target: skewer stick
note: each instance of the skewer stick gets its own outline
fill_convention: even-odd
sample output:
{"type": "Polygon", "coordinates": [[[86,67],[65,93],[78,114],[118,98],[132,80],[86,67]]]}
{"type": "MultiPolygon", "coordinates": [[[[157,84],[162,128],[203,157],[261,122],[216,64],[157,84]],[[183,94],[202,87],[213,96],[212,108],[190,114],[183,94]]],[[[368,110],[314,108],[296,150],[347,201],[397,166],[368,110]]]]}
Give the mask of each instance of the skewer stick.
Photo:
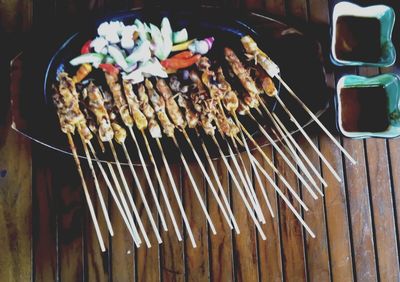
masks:
{"type": "MultiPolygon", "coordinates": [[[[272,185],[280,196],[291,210],[300,222],[308,232],[312,238],[315,238],[315,234],[313,232],[302,218],[300,215],[291,203],[279,188],[273,181],[271,177],[269,175],[259,163],[257,160],[255,163],[258,167],[263,175],[268,179],[271,181],[269,182],[274,184],[272,185]]],[[[252,158],[255,160],[256,160],[254,157],[252,158]]]]}
{"type": "MultiPolygon", "coordinates": [[[[259,128],[261,132],[267,139],[277,151],[278,153],[303,183],[305,181],[301,175],[301,174],[297,172],[297,170],[292,163],[276,143],[273,139],[262,126],[258,122],[253,115],[249,112],[248,114],[253,121],[257,123],[259,128]]],[[[323,193],[305,166],[300,162],[301,163],[297,162],[296,163],[300,168],[317,191],[323,196],[323,193]]]]}
{"type": "MultiPolygon", "coordinates": [[[[295,174],[303,184],[309,192],[314,199],[318,199],[317,195],[315,193],[308,183],[306,181],[293,165],[291,163],[283,153],[284,152],[280,151],[284,157],[284,159],[288,165],[295,174]]],[[[234,117],[236,121],[237,124],[240,125],[241,128],[244,128],[243,124],[240,122],[235,113],[234,117]]],[[[262,149],[258,149],[260,147],[256,142],[253,137],[251,140],[257,148],[257,149],[257,150],[262,151],[262,149]]],[[[268,157],[267,163],[270,164],[272,163],[268,157]]],[[[318,190],[320,188],[315,184],[316,189],[318,190]]],[[[243,131],[245,130],[248,131],[245,128],[243,131]]],[[[263,155],[267,156],[265,154],[265,153],[263,155]]],[[[276,146],[276,147],[280,148],[277,146],[276,146]]],[[[260,129],[261,130],[262,126],[260,129]]],[[[271,139],[273,142],[272,138],[271,139]]]]}
{"type": "Polygon", "coordinates": [[[352,163],[352,164],[356,164],[356,162],[354,159],[336,139],[329,131],[319,120],[315,115],[294,92],[286,83],[280,76],[278,73],[275,77],[279,80],[282,84],[292,96],[304,109],[320,127],[328,136],[334,143],[344,154],[352,163]]]}
{"type": "MultiPolygon", "coordinates": [[[[123,208],[119,200],[109,179],[100,161],[97,160],[96,162],[101,172],[103,177],[105,180],[111,194],[123,219],[125,224],[131,235],[134,241],[136,246],[140,246],[140,242],[136,239],[138,239],[137,231],[134,225],[133,227],[132,227],[130,222],[127,217],[123,208]]],[[[95,149],[93,147],[90,141],[88,144],[89,148],[95,159],[98,159],[96,155],[95,149]]],[[[109,164],[108,161],[107,164],[109,164]]]]}
{"type": "Polygon", "coordinates": [[[71,133],[67,133],[67,136],[68,140],[74,159],[75,163],[77,167],[78,173],[80,177],[86,200],[93,223],[100,247],[102,252],[106,251],[104,243],[99,226],[94,209],[93,204],[91,200],[82,170],[81,166],[76,149],[71,133]]]}
{"type": "Polygon", "coordinates": [[[145,145],[147,149],[151,161],[154,167],[155,173],[165,202],[167,207],[167,210],[169,214],[173,224],[176,235],[177,235],[178,241],[182,241],[182,237],[173,212],[172,208],[167,195],[166,190],[164,186],[163,181],[159,172],[158,167],[156,163],[146,135],[144,131],[142,129],[141,131],[142,135],[145,142],[145,145]]]}
{"type": "MultiPolygon", "coordinates": [[[[308,208],[305,203],[304,203],[296,192],[282,175],[279,171],[260,147],[251,135],[241,123],[240,125],[243,131],[253,143],[266,161],[277,175],[284,185],[287,187],[294,197],[307,212],[308,208]]],[[[311,190],[310,194],[314,193],[315,197],[316,196],[314,192],[311,190]]]]}
{"type": "MultiPolygon", "coordinates": [[[[262,239],[262,240],[266,240],[266,237],[264,232],[259,222],[254,213],[253,209],[250,205],[233,171],[229,163],[218,142],[214,135],[210,136],[217,147],[223,161],[229,172],[237,190],[245,206],[249,213],[249,214],[253,221],[262,239]]],[[[244,187],[245,186],[245,182],[243,182],[244,187]]],[[[228,147],[230,148],[229,145],[228,143],[228,147]]],[[[238,172],[239,174],[239,169],[238,172]]]]}
{"type": "MultiPolygon", "coordinates": [[[[214,225],[205,205],[205,204],[199,191],[195,180],[194,179],[186,160],[182,152],[180,151],[180,156],[183,164],[188,175],[193,188],[198,199],[201,207],[205,215],[211,229],[214,235],[216,234],[216,230],[214,225]]],[[[176,147],[180,150],[179,144],[178,143],[175,136],[171,137],[176,147]]]]}
{"type": "Polygon", "coordinates": [[[160,150],[163,162],[168,176],[177,202],[185,225],[190,239],[192,244],[193,248],[197,247],[191,227],[183,207],[182,201],[179,194],[178,189],[174,180],[174,178],[171,171],[162,146],[160,141],[157,137],[156,140],[159,150],[160,150]]]}
{"type": "MultiPolygon", "coordinates": [[[[127,195],[136,219],[146,244],[149,249],[151,245],[151,244],[148,237],[135,204],[127,182],[125,177],[115,149],[114,145],[111,140],[110,142],[109,140],[109,144],[113,155],[115,160],[116,165],[123,183],[124,188],[127,195]]],[[[158,232],[158,230],[156,230],[156,235],[158,232]]]]}
{"type": "Polygon", "coordinates": [[[197,153],[196,149],[194,148],[193,144],[188,135],[185,129],[183,129],[182,132],[186,140],[191,148],[194,155],[197,161],[210,188],[220,208],[222,213],[226,220],[231,230],[233,228],[230,217],[227,213],[225,209],[226,208],[222,202],[214,186],[208,173],[203,164],[201,159],[197,153]]]}
{"type": "MultiPolygon", "coordinates": [[[[299,152],[313,172],[324,186],[326,187],[328,186],[326,182],[322,177],[319,172],[315,167],[299,145],[294,139],[287,129],[276,115],[275,113],[271,113],[265,104],[263,100],[259,97],[259,100],[261,105],[271,120],[281,136],[285,142],[292,153],[293,157],[297,159],[301,164],[302,162],[296,151],[292,146],[291,141],[293,144],[299,152]]],[[[263,116],[261,112],[259,116],[263,116]]]]}
{"type": "MultiPolygon", "coordinates": [[[[258,183],[263,196],[269,210],[272,217],[273,219],[275,216],[272,207],[267,194],[266,193],[266,188],[265,188],[257,169],[257,168],[252,157],[249,147],[247,143],[244,135],[242,131],[240,131],[241,137],[245,146],[246,151],[249,156],[250,161],[254,171],[254,174],[258,183]]],[[[237,117],[235,113],[232,114],[234,114],[234,117],[237,121],[237,117]]]]}
{"type": "Polygon", "coordinates": [[[97,194],[98,195],[103,214],[105,218],[108,229],[111,236],[115,235],[114,234],[114,233],[111,222],[109,217],[107,208],[104,201],[101,190],[93,164],[92,160],[85,141],[81,135],[81,138],[84,150],[92,176],[94,181],[97,194]]]}
{"type": "MultiPolygon", "coordinates": [[[[158,200],[158,196],[153,185],[152,180],[148,171],[147,166],[144,160],[142,152],[136,137],[132,128],[133,127],[128,127],[130,132],[130,134],[136,146],[139,157],[141,163],[148,183],[156,206],[157,211],[158,211],[163,228],[166,231],[168,231],[168,228],[166,224],[165,218],[162,211],[160,204],[158,200]]],[[[123,145],[124,150],[127,157],[130,161],[130,158],[128,152],[125,147],[125,145],[123,145]]],[[[131,167],[131,163],[129,160],[129,164],[132,172],[133,174],[133,164],[131,167]]],[[[147,201],[144,202],[146,202],[145,206],[148,206],[147,201]]],[[[143,198],[145,197],[143,193],[143,198]]],[[[141,187],[140,190],[142,190],[141,187]]]]}
{"type": "MultiPolygon", "coordinates": [[[[219,178],[218,172],[217,172],[215,167],[213,161],[212,161],[207,148],[203,141],[201,141],[201,145],[205,154],[207,160],[212,171],[215,180],[222,196],[225,206],[228,211],[230,217],[234,228],[237,234],[240,234],[240,231],[233,213],[231,209],[230,204],[227,198],[224,190],[219,178]]],[[[200,138],[200,135],[197,129],[195,129],[196,132],[198,137],[200,138]]],[[[227,224],[229,224],[231,228],[230,222],[227,224]]]]}
{"type": "MultiPolygon", "coordinates": [[[[259,205],[257,205],[253,196],[252,197],[251,189],[248,182],[245,177],[242,170],[243,170],[240,166],[234,153],[232,149],[227,140],[225,140],[229,151],[229,154],[232,160],[239,177],[242,182],[246,192],[249,197],[250,203],[252,204],[253,208],[256,213],[257,216],[260,220],[261,216],[259,214],[260,212],[259,205]]],[[[214,142],[218,144],[219,147],[219,145],[215,137],[213,135],[214,142]]],[[[240,158],[240,154],[238,150],[237,149],[237,153],[240,158]]]]}
{"type": "Polygon", "coordinates": [[[291,120],[296,126],[309,143],[314,150],[325,164],[337,180],[340,182],[342,181],[339,175],[315,145],[314,143],[295,118],[280,98],[280,97],[276,95],[275,97],[279,103],[283,108],[285,111],[289,116],[291,120]]]}
{"type": "Polygon", "coordinates": [[[121,143],[125,155],[127,159],[129,167],[134,178],[136,184],[143,203],[146,211],[148,215],[150,222],[151,225],[156,236],[158,243],[161,244],[162,242],[161,236],[160,236],[157,225],[153,217],[151,210],[149,206],[145,195],[138,176],[134,168],[128,152],[125,143],[121,143]]]}
{"type": "MultiPolygon", "coordinates": [[[[254,205],[255,210],[259,220],[262,224],[265,224],[266,222],[265,218],[262,211],[261,206],[256,195],[252,182],[241,154],[236,143],[237,139],[231,137],[232,142],[234,146],[237,156],[238,156],[243,169],[245,178],[247,182],[247,187],[246,191],[248,194],[249,199],[253,199],[254,205]]],[[[250,156],[249,155],[249,160],[251,165],[252,165],[250,156]]],[[[231,156],[233,155],[235,154],[231,154],[231,156]]],[[[236,160],[236,155],[235,158],[236,160]]]]}

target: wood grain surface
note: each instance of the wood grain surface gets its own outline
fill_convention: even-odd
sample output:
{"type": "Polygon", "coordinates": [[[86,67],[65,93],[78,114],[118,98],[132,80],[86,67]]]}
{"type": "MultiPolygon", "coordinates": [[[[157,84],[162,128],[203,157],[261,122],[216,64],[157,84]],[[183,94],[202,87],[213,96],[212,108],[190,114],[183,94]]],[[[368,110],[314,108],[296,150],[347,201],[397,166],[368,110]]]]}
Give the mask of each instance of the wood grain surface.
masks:
{"type": "MultiPolygon", "coordinates": [[[[262,186],[256,180],[247,155],[242,155],[245,165],[249,169],[266,222],[261,226],[268,239],[262,240],[222,160],[213,161],[240,229],[240,235],[230,229],[196,162],[189,165],[218,233],[213,235],[201,208],[184,167],[179,164],[170,165],[198,248],[193,248],[165,170],[160,168],[183,241],[177,239],[153,170],[150,171],[169,230],[163,230],[142,168],[136,168],[164,243],[158,245],[145,209],[128,168],[125,172],[142,220],[152,244],[151,248],[136,248],[98,170],[98,178],[108,209],[115,235],[109,236],[99,202],[93,201],[107,250],[101,254],[73,159],[29,141],[11,129],[8,108],[3,106],[8,100],[7,87],[19,92],[19,85],[9,85],[9,77],[1,87],[0,100],[1,104],[0,128],[0,281],[254,281],[400,281],[399,255],[400,193],[400,139],[380,139],[354,140],[341,137],[334,131],[337,138],[356,160],[357,164],[351,164],[329,138],[314,126],[308,127],[313,142],[326,157],[343,181],[339,183],[326,166],[321,162],[309,143],[299,134],[295,138],[328,184],[327,188],[320,185],[326,196],[314,199],[274,148],[267,146],[262,149],[307,205],[310,211],[305,211],[293,198],[277,175],[257,151],[254,155],[303,217],[316,235],[315,239],[310,237],[267,180],[262,176],[262,186]],[[274,217],[270,212],[264,199],[263,188],[270,201],[274,217]]],[[[87,15],[166,3],[162,1],[60,0],[32,1],[11,0],[0,2],[0,32],[4,32],[6,38],[23,37],[25,32],[46,26],[52,19],[57,18],[73,26],[78,26],[87,15]]],[[[232,7],[259,11],[305,24],[328,27],[334,1],[324,0],[211,0],[198,2],[205,5],[232,7]]],[[[345,73],[372,75],[388,72],[398,72],[397,68],[345,68],[330,67],[325,74],[330,96],[335,92],[336,81],[345,73]]],[[[89,171],[85,168],[90,195],[95,199],[96,190],[89,171]]],[[[8,59],[17,54],[21,44],[14,44],[4,53],[8,59]]],[[[334,116],[323,116],[323,122],[331,129],[335,128],[334,116]]],[[[19,74],[2,66],[0,74],[19,74]]],[[[186,5],[184,1],[175,0],[171,5],[186,5]]],[[[394,0],[382,2],[398,6],[394,0]]],[[[212,174],[208,163],[205,168],[212,174]]],[[[16,63],[15,68],[23,67],[16,63]]]]}

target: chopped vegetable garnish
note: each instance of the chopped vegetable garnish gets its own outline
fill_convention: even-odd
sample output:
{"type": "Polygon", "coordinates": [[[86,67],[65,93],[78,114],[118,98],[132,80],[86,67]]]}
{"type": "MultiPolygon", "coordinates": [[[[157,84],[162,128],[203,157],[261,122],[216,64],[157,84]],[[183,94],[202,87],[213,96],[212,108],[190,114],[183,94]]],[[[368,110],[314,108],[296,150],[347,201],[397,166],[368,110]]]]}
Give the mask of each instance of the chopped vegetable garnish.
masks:
{"type": "Polygon", "coordinates": [[[191,58],[194,54],[193,52],[189,51],[183,51],[179,53],[171,57],[171,58],[180,59],[186,59],[191,58]]]}
{"type": "Polygon", "coordinates": [[[188,40],[190,41],[186,41],[177,45],[174,45],[172,48],[173,53],[175,51],[180,51],[187,50],[189,46],[194,40],[188,40]]]}
{"type": "Polygon", "coordinates": [[[194,40],[188,47],[189,50],[195,53],[201,54],[203,55],[207,53],[212,47],[214,41],[214,37],[210,37],[202,40],[194,40]]]}
{"type": "Polygon", "coordinates": [[[194,64],[199,60],[201,56],[198,54],[187,59],[173,58],[167,59],[161,62],[162,66],[167,69],[179,69],[186,68],[194,64]]]}
{"type": "Polygon", "coordinates": [[[176,44],[184,42],[188,40],[188,34],[186,28],[184,28],[181,30],[173,33],[173,43],[176,44]]]}
{"type": "Polygon", "coordinates": [[[90,53],[90,48],[92,40],[89,40],[85,42],[81,49],[81,54],[85,54],[90,53]]]}
{"type": "Polygon", "coordinates": [[[104,71],[110,74],[117,74],[119,73],[119,69],[114,66],[115,65],[109,64],[100,64],[99,67],[100,68],[104,71]]]}
{"type": "Polygon", "coordinates": [[[97,65],[101,63],[104,57],[104,55],[103,54],[93,53],[86,53],[88,54],[83,54],[75,58],[70,61],[70,64],[74,66],[80,65],[86,63],[94,64],[97,65]]]}

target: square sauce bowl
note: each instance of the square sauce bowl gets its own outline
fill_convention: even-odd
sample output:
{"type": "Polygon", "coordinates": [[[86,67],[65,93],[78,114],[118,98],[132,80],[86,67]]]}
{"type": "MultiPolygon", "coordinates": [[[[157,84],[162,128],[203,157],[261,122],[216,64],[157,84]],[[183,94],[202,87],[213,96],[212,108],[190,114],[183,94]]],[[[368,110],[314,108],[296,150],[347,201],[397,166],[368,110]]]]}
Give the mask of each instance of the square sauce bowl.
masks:
{"type": "Polygon", "coordinates": [[[337,65],[387,67],[394,64],[396,60],[396,51],[392,42],[392,36],[395,20],[395,12],[391,7],[384,5],[376,5],[364,7],[348,2],[340,2],[334,6],[332,21],[332,32],[331,55],[332,62],[337,65]]]}
{"type": "Polygon", "coordinates": [[[370,137],[391,138],[400,136],[400,77],[395,74],[384,74],[372,77],[368,77],[353,75],[345,75],[338,81],[337,88],[336,102],[337,106],[337,124],[340,131],[344,136],[352,138],[366,138],[370,137]]]}

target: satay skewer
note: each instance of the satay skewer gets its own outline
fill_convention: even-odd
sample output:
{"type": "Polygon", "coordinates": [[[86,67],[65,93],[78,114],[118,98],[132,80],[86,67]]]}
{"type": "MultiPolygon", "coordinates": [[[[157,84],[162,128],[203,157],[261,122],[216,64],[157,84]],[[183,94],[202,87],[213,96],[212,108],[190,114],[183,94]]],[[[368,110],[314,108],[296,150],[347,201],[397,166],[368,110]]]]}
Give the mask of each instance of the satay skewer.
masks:
{"type": "Polygon", "coordinates": [[[199,190],[189,167],[187,163],[186,159],[181,150],[178,142],[174,133],[175,127],[169,119],[165,111],[165,103],[163,99],[156,92],[152,84],[149,80],[145,80],[145,85],[148,91],[148,96],[149,96],[161,125],[163,129],[164,134],[172,139],[176,147],[179,151],[181,160],[188,175],[190,181],[197,197],[199,201],[201,207],[206,217],[208,223],[213,233],[216,234],[216,230],[211,218],[208,212],[199,190]]]}
{"type": "MultiPolygon", "coordinates": [[[[234,73],[237,77],[245,90],[246,90],[245,94],[248,96],[245,101],[249,106],[254,107],[258,107],[259,103],[259,99],[258,99],[260,91],[257,87],[255,82],[231,48],[225,48],[225,59],[229,64],[234,73]],[[253,105],[248,101],[252,101],[256,104],[253,105]]],[[[279,172],[271,161],[264,153],[256,141],[250,136],[250,139],[254,144],[259,152],[260,151],[263,157],[286,186],[288,187],[290,191],[294,191],[287,182],[284,178],[279,172]]],[[[314,199],[318,198],[314,191],[297,170],[290,167],[303,184],[314,199]]],[[[240,127],[245,131],[246,135],[250,135],[242,124],[240,127]]],[[[236,112],[232,111],[232,116],[236,112]]],[[[315,185],[317,190],[319,187],[315,185]]],[[[239,123],[238,119],[235,120],[239,123]]]]}
{"type": "Polygon", "coordinates": [[[356,162],[352,157],[343,147],[329,131],[319,120],[311,110],[305,104],[294,92],[282,78],[280,75],[280,70],[278,66],[262,51],[259,48],[253,39],[249,36],[243,36],[241,41],[247,53],[255,59],[257,63],[261,65],[263,69],[267,72],[270,77],[276,77],[282,84],[286,88],[288,92],[303,108],[319,126],[328,136],[333,142],[354,165],[356,162]]]}
{"type": "MultiPolygon", "coordinates": [[[[188,220],[173,176],[167,159],[165,155],[164,150],[161,144],[160,139],[162,136],[161,128],[156,119],[154,110],[149,103],[149,98],[146,92],[145,87],[142,83],[138,88],[138,96],[133,96],[133,92],[131,92],[132,96],[131,98],[128,98],[128,103],[130,103],[132,108],[137,108],[137,102],[139,105],[139,109],[136,109],[136,111],[140,110],[147,119],[147,123],[143,122],[142,134],[144,139],[154,166],[157,167],[146,136],[144,132],[144,128],[147,128],[152,138],[155,139],[165,167],[171,186],[185,225],[190,239],[194,248],[197,246],[194,237],[190,224],[188,220]],[[136,100],[138,99],[138,103],[136,100]]],[[[181,237],[180,232],[175,219],[172,211],[172,207],[170,206],[166,192],[162,190],[163,195],[172,220],[174,228],[179,240],[181,237]]],[[[160,187],[163,189],[163,186],[160,187]]]]}
{"type": "MultiPolygon", "coordinates": [[[[123,147],[130,168],[147,212],[154,231],[159,242],[160,240],[157,226],[155,223],[145,197],[143,191],[128,154],[127,153],[125,145],[126,133],[125,129],[118,125],[115,120],[115,115],[110,108],[106,106],[103,94],[98,87],[97,87],[91,82],[88,87],[83,90],[83,95],[87,97],[87,105],[91,111],[96,117],[97,122],[99,126],[98,130],[100,137],[103,142],[108,142],[115,160],[119,173],[124,185],[125,190],[142,232],[147,245],[149,247],[151,246],[138,213],[128,186],[117,155],[112,140],[113,139],[123,147]]],[[[116,91],[118,90],[112,89],[116,91]]]]}
{"type": "MultiPolygon", "coordinates": [[[[131,225],[132,224],[129,220],[121,204],[108,177],[106,171],[105,171],[101,162],[97,160],[99,158],[97,158],[95,150],[91,143],[88,143],[89,148],[94,157],[103,177],[105,180],[110,192],[117,207],[126,226],[132,237],[134,241],[136,246],[139,247],[140,245],[140,239],[138,240],[139,237],[137,233],[136,227],[131,225]]],[[[115,172],[110,170],[110,172],[115,176],[115,172]]],[[[107,164],[109,164],[108,161],[107,164]]]]}
{"type": "Polygon", "coordinates": [[[70,88],[73,83],[66,73],[60,73],[58,76],[59,84],[53,88],[55,92],[52,97],[53,102],[57,109],[57,113],[59,120],[61,131],[67,135],[68,142],[73,155],[84,193],[89,210],[94,226],[97,238],[102,252],[105,252],[105,246],[100,229],[99,225],[93,205],[82,170],[78,155],[72,136],[76,129],[77,125],[82,122],[86,122],[84,116],[80,110],[77,98],[78,98],[77,93],[72,93],[70,88]]]}
{"type": "MultiPolygon", "coordinates": [[[[199,69],[202,72],[201,79],[197,72],[193,70],[190,73],[190,78],[198,91],[193,93],[192,93],[194,100],[193,102],[197,111],[201,111],[200,119],[206,134],[213,135],[214,129],[211,124],[214,119],[221,134],[221,136],[228,135],[236,148],[237,152],[239,152],[236,142],[233,138],[237,133],[237,128],[234,124],[230,124],[221,106],[221,100],[225,93],[215,84],[216,78],[214,72],[210,70],[211,64],[207,57],[202,57],[197,64],[199,69]]],[[[243,169],[239,169],[236,157],[233,153],[234,163],[238,171],[240,177],[243,182],[245,190],[256,212],[257,216],[261,222],[265,222],[265,218],[262,212],[261,207],[255,194],[251,179],[248,173],[241,155],[238,153],[239,158],[243,169]]],[[[243,146],[239,138],[238,141],[243,146]]]]}
{"type": "Polygon", "coordinates": [[[91,200],[86,183],[82,170],[78,155],[76,149],[71,133],[66,133],[67,135],[68,141],[77,167],[78,173],[80,177],[86,200],[89,210],[94,226],[95,230],[99,243],[102,252],[105,252],[106,250],[105,246],[100,229],[99,224],[97,220],[92,201],[91,200]]]}
{"type": "MultiPolygon", "coordinates": [[[[166,108],[170,117],[174,124],[182,133],[184,137],[188,143],[203,174],[205,178],[209,188],[216,200],[218,205],[230,228],[233,229],[230,217],[226,210],[229,207],[224,206],[220,198],[208,173],[203,164],[203,162],[197,152],[189,136],[186,131],[187,122],[185,120],[182,113],[180,112],[179,107],[175,100],[173,100],[172,96],[172,91],[167,84],[164,79],[158,79],[156,85],[157,88],[163,97],[159,99],[164,99],[166,108]]],[[[223,189],[221,185],[220,189],[223,193],[223,189]]]]}
{"type": "MultiPolygon", "coordinates": [[[[140,131],[145,142],[145,145],[155,172],[156,177],[165,203],[166,203],[167,211],[170,217],[176,234],[179,242],[183,239],[178,226],[170,203],[167,195],[166,190],[157,165],[152,151],[146,135],[144,131],[148,126],[150,130],[150,134],[154,134],[151,127],[154,127],[155,123],[153,115],[154,115],[154,111],[148,112],[148,108],[143,113],[142,111],[139,99],[133,90],[132,85],[129,81],[124,80],[123,83],[125,95],[132,117],[138,130],[140,131]],[[149,119],[150,121],[146,120],[149,119]]],[[[139,96],[142,100],[146,96],[145,89],[142,84],[139,88],[139,96]]],[[[141,157],[142,155],[139,147],[134,133],[132,127],[129,128],[131,135],[134,140],[141,157]]],[[[159,135],[153,137],[161,137],[161,130],[157,130],[159,131],[159,135]]],[[[166,222],[164,228],[166,231],[166,222]]]]}

